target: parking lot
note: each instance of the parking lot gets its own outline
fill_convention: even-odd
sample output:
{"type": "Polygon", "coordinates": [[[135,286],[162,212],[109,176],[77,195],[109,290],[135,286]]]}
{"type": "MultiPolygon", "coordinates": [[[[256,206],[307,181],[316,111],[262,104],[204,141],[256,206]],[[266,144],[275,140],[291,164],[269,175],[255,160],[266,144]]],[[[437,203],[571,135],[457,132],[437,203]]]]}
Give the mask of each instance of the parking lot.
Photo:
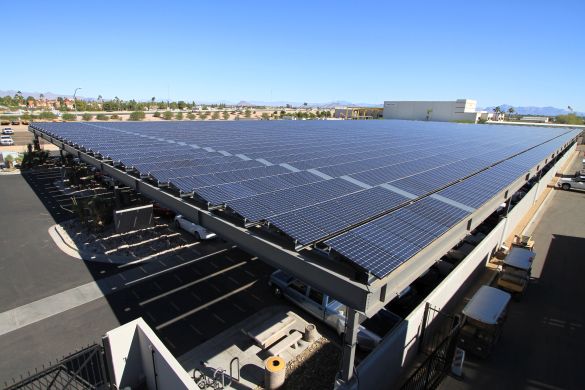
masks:
{"type": "MultiPolygon", "coordinates": [[[[152,327],[174,355],[178,356],[265,307],[285,303],[271,295],[267,282],[272,268],[220,239],[200,243],[157,258],[147,263],[127,266],[85,262],[68,256],[60,251],[48,235],[48,227],[73,216],[66,210],[69,199],[58,194],[53,185],[54,178],[50,171],[0,177],[2,200],[0,207],[4,230],[2,237],[3,252],[0,261],[2,280],[0,284],[0,312],[17,311],[25,306],[31,323],[25,326],[16,325],[14,330],[0,335],[0,347],[7,359],[0,359],[0,383],[47,363],[88,344],[99,341],[106,331],[141,316],[152,327]],[[79,297],[75,290],[93,284],[101,288],[98,298],[79,297]],[[44,318],[35,316],[34,305],[40,301],[47,307],[54,308],[54,315],[44,318]],[[66,304],[73,306],[66,311],[61,308],[66,304]]],[[[184,233],[186,241],[192,239],[184,233]]]]}
{"type": "MultiPolygon", "coordinates": [[[[585,216],[585,192],[555,190],[548,204],[537,221],[532,235],[535,240],[534,250],[537,254],[533,267],[532,280],[522,300],[513,300],[510,306],[502,337],[491,356],[485,361],[467,354],[462,378],[447,377],[441,385],[440,389],[579,389],[583,387],[580,372],[585,365],[583,350],[585,346],[585,313],[582,302],[585,297],[585,286],[581,280],[585,270],[582,253],[585,242],[585,229],[583,223],[585,216]]],[[[573,170],[579,169],[580,161],[576,161],[573,170]]]]}

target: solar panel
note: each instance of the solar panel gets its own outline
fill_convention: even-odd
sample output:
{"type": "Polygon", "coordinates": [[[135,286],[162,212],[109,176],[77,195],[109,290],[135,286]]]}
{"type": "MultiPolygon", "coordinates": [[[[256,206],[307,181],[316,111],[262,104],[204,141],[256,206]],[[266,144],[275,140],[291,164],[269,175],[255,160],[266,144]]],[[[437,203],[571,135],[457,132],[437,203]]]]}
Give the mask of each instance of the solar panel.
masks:
{"type": "Polygon", "coordinates": [[[325,239],[332,249],[374,275],[382,277],[404,262],[508,186],[577,135],[578,131],[564,129],[466,125],[432,122],[388,121],[296,121],[178,122],[36,123],[32,126],[55,138],[153,178],[183,194],[192,194],[212,205],[224,205],[249,222],[266,222],[280,230],[298,243],[308,245],[325,239]]]}

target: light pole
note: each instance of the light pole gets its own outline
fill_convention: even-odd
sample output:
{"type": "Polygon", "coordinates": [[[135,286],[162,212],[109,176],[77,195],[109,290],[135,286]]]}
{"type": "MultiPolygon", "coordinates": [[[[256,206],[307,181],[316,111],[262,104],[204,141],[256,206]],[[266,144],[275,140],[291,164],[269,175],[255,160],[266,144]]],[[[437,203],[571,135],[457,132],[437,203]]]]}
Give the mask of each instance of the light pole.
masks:
{"type": "Polygon", "coordinates": [[[74,112],[76,112],[76,92],[81,89],[83,89],[79,87],[75,89],[74,92],[73,96],[74,100],[74,112]]]}

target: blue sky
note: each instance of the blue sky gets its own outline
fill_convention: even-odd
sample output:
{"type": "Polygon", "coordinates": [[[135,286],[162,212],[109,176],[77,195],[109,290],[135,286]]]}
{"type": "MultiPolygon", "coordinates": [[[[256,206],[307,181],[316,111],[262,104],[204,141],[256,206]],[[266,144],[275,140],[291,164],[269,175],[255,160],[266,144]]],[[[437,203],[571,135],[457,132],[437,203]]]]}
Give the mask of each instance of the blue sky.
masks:
{"type": "Polygon", "coordinates": [[[583,27],[585,1],[494,1],[489,2],[451,1],[318,2],[190,1],[93,1],[13,1],[2,4],[3,54],[0,69],[0,90],[10,89],[71,94],[76,87],[83,87],[78,95],[147,99],[151,97],[201,101],[244,100],[326,102],[336,100],[377,103],[387,100],[449,100],[459,98],[474,98],[481,107],[500,104],[571,107],[585,112],[585,45],[583,27]]]}

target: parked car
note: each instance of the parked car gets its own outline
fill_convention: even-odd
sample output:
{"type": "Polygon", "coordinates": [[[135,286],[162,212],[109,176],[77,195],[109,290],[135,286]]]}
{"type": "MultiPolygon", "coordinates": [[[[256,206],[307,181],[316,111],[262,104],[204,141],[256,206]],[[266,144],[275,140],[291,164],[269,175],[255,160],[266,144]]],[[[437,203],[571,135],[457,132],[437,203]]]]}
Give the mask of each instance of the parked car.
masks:
{"type": "Polygon", "coordinates": [[[215,233],[210,232],[201,226],[194,223],[188,220],[181,215],[176,215],[174,219],[175,226],[184,230],[190,233],[198,240],[207,240],[212,239],[216,237],[215,233]]]}
{"type": "MultiPolygon", "coordinates": [[[[276,295],[282,296],[336,330],[339,335],[343,334],[345,330],[346,314],[347,309],[345,305],[297,279],[281,270],[277,270],[271,275],[269,283],[276,295]]],[[[366,320],[359,327],[357,338],[359,347],[364,350],[373,350],[381,341],[383,336],[402,320],[399,316],[385,309],[381,309],[377,314],[366,320]]]]}
{"type": "Polygon", "coordinates": [[[562,177],[556,185],[564,190],[577,189],[585,190],[585,177],[581,176],[576,176],[574,177],[562,177]]]}
{"type": "Polygon", "coordinates": [[[6,127],[2,129],[2,134],[7,135],[13,135],[14,133],[13,129],[10,127],[6,127]]]}
{"type": "Polygon", "coordinates": [[[7,146],[14,145],[14,141],[12,139],[9,135],[1,135],[0,138],[0,145],[7,146]]]}

